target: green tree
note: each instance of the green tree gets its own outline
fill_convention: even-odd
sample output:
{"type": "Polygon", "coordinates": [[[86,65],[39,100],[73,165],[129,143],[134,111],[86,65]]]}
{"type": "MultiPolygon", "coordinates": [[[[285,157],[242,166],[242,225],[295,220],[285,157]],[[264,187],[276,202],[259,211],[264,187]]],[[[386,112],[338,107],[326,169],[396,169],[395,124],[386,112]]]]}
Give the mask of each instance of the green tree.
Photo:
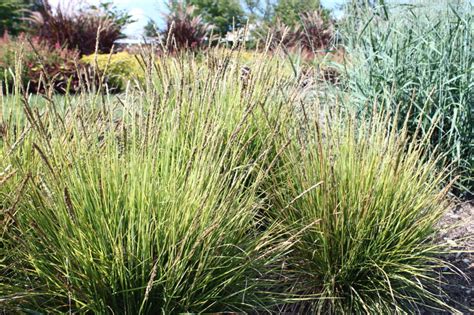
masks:
{"type": "Polygon", "coordinates": [[[26,1],[20,0],[0,0],[0,35],[7,31],[11,34],[16,35],[24,29],[23,14],[23,10],[28,7],[26,1]]]}
{"type": "Polygon", "coordinates": [[[22,32],[29,32],[29,23],[26,19],[31,11],[38,11],[42,8],[51,8],[50,5],[49,0],[0,0],[0,36],[6,31],[12,35],[17,35],[22,32]]]}
{"type": "Polygon", "coordinates": [[[172,11],[178,4],[182,3],[185,5],[191,5],[196,7],[195,14],[201,16],[204,21],[214,26],[214,32],[224,35],[234,27],[237,28],[243,26],[246,22],[246,14],[239,0],[186,0],[182,1],[178,0],[171,0],[169,6],[172,11]]]}
{"type": "Polygon", "coordinates": [[[300,19],[300,15],[303,13],[313,12],[321,8],[320,1],[318,0],[279,0],[274,6],[273,20],[280,19],[283,23],[287,25],[292,26],[299,23],[300,19]]]}
{"type": "Polygon", "coordinates": [[[248,16],[248,20],[252,23],[260,21],[267,21],[272,15],[273,9],[273,5],[271,0],[244,0],[243,3],[248,16]]]}
{"type": "MultiPolygon", "coordinates": [[[[116,7],[113,3],[113,1],[101,1],[97,6],[93,5],[89,6],[86,10],[96,10],[100,12],[104,15],[111,19],[122,31],[128,24],[135,22],[132,16],[125,10],[121,10],[116,7]]],[[[125,36],[122,32],[122,37],[126,37],[125,36]]]]}
{"type": "Polygon", "coordinates": [[[158,28],[156,24],[153,20],[149,20],[147,24],[144,27],[144,35],[148,37],[157,37],[159,36],[158,32],[158,28]]]}

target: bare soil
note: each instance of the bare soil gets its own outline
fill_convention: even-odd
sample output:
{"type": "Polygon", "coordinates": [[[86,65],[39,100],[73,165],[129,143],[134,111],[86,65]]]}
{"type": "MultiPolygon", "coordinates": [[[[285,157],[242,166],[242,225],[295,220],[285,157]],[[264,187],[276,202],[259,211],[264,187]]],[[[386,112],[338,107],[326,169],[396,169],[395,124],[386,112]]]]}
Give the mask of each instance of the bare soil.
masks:
{"type": "MultiPolygon", "coordinates": [[[[447,304],[459,310],[459,314],[474,314],[474,199],[452,207],[441,220],[440,224],[439,241],[449,245],[450,253],[444,258],[465,275],[465,278],[446,269],[439,271],[439,277],[445,283],[440,287],[449,295],[446,299],[447,304]]],[[[435,313],[431,311],[430,314],[449,314],[447,313],[435,313]]]]}

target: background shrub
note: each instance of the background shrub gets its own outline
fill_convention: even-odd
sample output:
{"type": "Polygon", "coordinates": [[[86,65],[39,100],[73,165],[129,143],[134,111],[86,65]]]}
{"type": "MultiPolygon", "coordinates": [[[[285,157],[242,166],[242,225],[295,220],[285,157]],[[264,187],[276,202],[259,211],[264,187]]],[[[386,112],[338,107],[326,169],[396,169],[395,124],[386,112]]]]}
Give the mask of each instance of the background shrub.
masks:
{"type": "Polygon", "coordinates": [[[43,92],[50,87],[56,92],[75,91],[79,91],[79,54],[75,51],[62,47],[58,44],[53,46],[37,37],[28,39],[26,35],[22,35],[14,39],[5,34],[0,40],[0,80],[5,85],[11,89],[15,79],[15,71],[18,71],[18,78],[22,82],[18,84],[32,93],[43,92]]]}
{"type": "Polygon", "coordinates": [[[301,26],[295,30],[296,36],[299,40],[297,44],[301,46],[305,49],[312,52],[316,52],[320,50],[329,48],[334,41],[334,30],[331,22],[328,17],[325,18],[321,9],[300,14],[301,26]]]}
{"type": "Polygon", "coordinates": [[[281,45],[293,49],[298,48],[303,50],[303,53],[310,53],[314,54],[333,47],[335,42],[333,23],[328,18],[323,16],[322,10],[318,10],[314,11],[306,12],[300,14],[298,23],[290,26],[277,19],[274,23],[267,25],[263,34],[260,34],[260,37],[271,39],[270,47],[278,49],[281,45]]]}
{"type": "Polygon", "coordinates": [[[71,49],[77,49],[81,55],[95,53],[97,39],[99,39],[98,46],[99,52],[105,53],[109,53],[115,41],[123,36],[121,32],[124,26],[131,21],[130,16],[126,13],[114,10],[114,8],[109,5],[98,7],[87,7],[83,9],[75,10],[69,10],[59,6],[53,10],[47,0],[43,0],[41,5],[37,11],[32,11],[27,19],[31,23],[32,32],[36,35],[48,41],[52,44],[59,43],[66,46],[71,49]]]}
{"type": "MultiPolygon", "coordinates": [[[[189,0],[181,1],[170,1],[177,3],[181,2],[181,5],[186,5],[195,7],[195,11],[194,14],[201,17],[207,23],[213,26],[215,33],[224,36],[235,28],[243,27],[246,23],[245,14],[240,1],[236,0],[222,0],[218,1],[208,0],[189,0]]],[[[174,9],[175,3],[170,9],[174,9]]]]}
{"type": "Polygon", "coordinates": [[[112,91],[123,91],[126,87],[129,80],[132,84],[136,82],[143,84],[145,80],[145,69],[140,64],[138,60],[139,56],[130,54],[127,52],[120,52],[112,55],[106,54],[101,54],[97,55],[93,54],[88,56],[83,56],[81,59],[82,62],[92,68],[97,66],[100,74],[104,76],[105,82],[112,91]]]}
{"type": "Polygon", "coordinates": [[[168,50],[195,49],[203,48],[206,41],[207,40],[211,30],[211,26],[203,21],[201,16],[195,14],[195,7],[191,6],[186,6],[182,3],[178,3],[173,8],[165,17],[166,25],[162,33],[167,40],[166,47],[168,50]]]}

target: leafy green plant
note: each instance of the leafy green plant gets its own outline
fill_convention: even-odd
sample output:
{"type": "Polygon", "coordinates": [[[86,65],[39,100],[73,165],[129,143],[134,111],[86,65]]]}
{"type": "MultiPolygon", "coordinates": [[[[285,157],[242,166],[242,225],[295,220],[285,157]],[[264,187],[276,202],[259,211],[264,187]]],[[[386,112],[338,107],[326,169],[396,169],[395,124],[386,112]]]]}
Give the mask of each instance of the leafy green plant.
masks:
{"type": "Polygon", "coordinates": [[[129,52],[121,52],[111,55],[107,54],[103,54],[83,56],[81,59],[82,62],[92,68],[97,67],[101,75],[104,76],[109,89],[113,91],[123,91],[129,82],[133,82],[144,83],[145,72],[136,56],[128,53],[129,52]]]}

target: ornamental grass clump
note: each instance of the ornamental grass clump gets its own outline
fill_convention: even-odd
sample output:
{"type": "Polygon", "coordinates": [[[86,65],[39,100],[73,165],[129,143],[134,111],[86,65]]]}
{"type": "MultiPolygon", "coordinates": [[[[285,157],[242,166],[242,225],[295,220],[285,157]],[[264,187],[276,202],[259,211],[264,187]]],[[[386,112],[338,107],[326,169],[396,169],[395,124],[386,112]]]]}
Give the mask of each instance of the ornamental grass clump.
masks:
{"type": "MultiPolygon", "coordinates": [[[[8,200],[1,204],[2,223],[1,302],[12,311],[77,312],[144,314],[262,309],[269,301],[265,274],[274,268],[284,245],[277,242],[273,223],[259,229],[266,203],[261,194],[261,183],[269,153],[263,140],[272,144],[270,128],[252,128],[253,119],[272,121],[279,104],[277,94],[278,84],[266,82],[270,76],[263,62],[253,75],[263,83],[250,85],[245,89],[234,80],[240,76],[239,66],[231,65],[224,70],[204,70],[191,62],[186,72],[180,72],[184,63],[177,61],[169,66],[157,65],[153,75],[161,78],[157,87],[149,84],[148,90],[119,96],[83,94],[77,96],[74,105],[68,105],[68,98],[62,98],[64,109],[52,100],[41,110],[30,107],[28,100],[19,98],[15,106],[23,108],[27,120],[1,144],[2,185],[0,195],[8,200]]],[[[5,122],[13,131],[13,124],[5,116],[5,122]]]]}
{"type": "Polygon", "coordinates": [[[431,134],[429,141],[432,149],[438,148],[438,152],[446,153],[446,165],[450,165],[455,171],[452,175],[462,175],[456,186],[457,195],[468,196],[474,192],[474,154],[472,142],[474,135],[474,53],[474,7],[471,1],[431,1],[419,0],[412,3],[399,5],[388,3],[369,8],[364,5],[351,4],[342,28],[343,40],[351,61],[345,68],[347,78],[346,82],[351,94],[351,106],[356,106],[362,111],[375,100],[393,108],[400,106],[401,116],[405,116],[411,108],[413,115],[407,126],[412,135],[418,127],[417,117],[421,116],[421,134],[425,134],[437,120],[437,127],[431,134]]]}
{"type": "MultiPolygon", "coordinates": [[[[317,106],[317,97],[308,97],[308,87],[293,77],[288,64],[274,53],[245,64],[239,46],[228,50],[208,50],[200,54],[182,52],[157,57],[153,54],[136,56],[145,78],[125,85],[124,93],[112,94],[84,87],[76,95],[55,95],[50,87],[42,97],[23,94],[18,84],[11,89],[15,94],[0,95],[0,300],[2,312],[145,314],[224,311],[326,313],[387,313],[412,311],[421,305],[449,309],[442,301],[433,269],[446,265],[436,257],[444,249],[434,243],[435,224],[446,208],[444,181],[451,173],[438,169],[442,156],[434,155],[427,145],[436,125],[429,130],[418,129],[409,133],[410,115],[397,127],[400,115],[381,114],[375,105],[371,115],[361,116],[334,106],[327,111],[317,106]]],[[[21,71],[17,71],[14,82],[21,82],[21,71]]]]}
{"type": "Polygon", "coordinates": [[[281,155],[282,162],[273,177],[274,204],[267,215],[281,222],[289,237],[299,235],[287,257],[283,279],[301,303],[286,306],[283,310],[306,313],[341,314],[361,313],[382,314],[414,310],[425,303],[434,307],[445,308],[440,292],[434,289],[438,284],[433,271],[444,263],[436,257],[443,249],[433,242],[436,223],[447,207],[445,196],[448,188],[442,189],[442,183],[449,174],[437,169],[437,158],[426,155],[426,138],[419,142],[408,136],[406,121],[401,132],[392,127],[398,118],[374,112],[368,120],[362,120],[350,113],[332,109],[330,123],[323,124],[320,119],[305,123],[304,131],[293,133],[291,145],[281,155]]]}

